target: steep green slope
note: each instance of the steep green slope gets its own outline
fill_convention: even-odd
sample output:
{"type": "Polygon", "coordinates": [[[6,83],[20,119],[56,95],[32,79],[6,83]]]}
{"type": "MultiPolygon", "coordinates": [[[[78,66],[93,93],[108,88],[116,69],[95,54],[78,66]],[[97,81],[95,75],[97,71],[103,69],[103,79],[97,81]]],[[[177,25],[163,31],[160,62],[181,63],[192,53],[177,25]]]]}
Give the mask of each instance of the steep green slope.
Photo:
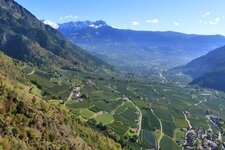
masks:
{"type": "Polygon", "coordinates": [[[208,73],[206,73],[199,77],[194,79],[191,83],[192,84],[197,84],[203,87],[205,87],[218,90],[225,91],[225,70],[221,70],[217,71],[213,71],[208,73]]]}
{"type": "Polygon", "coordinates": [[[182,68],[180,69],[185,73],[193,77],[195,79],[190,83],[193,84],[197,84],[201,86],[214,89],[219,90],[225,91],[225,82],[224,78],[225,72],[224,73],[225,67],[225,47],[222,47],[210,52],[207,54],[192,61],[182,68]]]}
{"type": "Polygon", "coordinates": [[[21,6],[12,0],[0,0],[0,49],[13,58],[28,62],[38,66],[47,67],[52,66],[50,67],[66,68],[71,69],[96,70],[100,70],[105,67],[106,68],[109,66],[101,60],[97,58],[92,56],[79,47],[72,44],[68,41],[56,30],[50,27],[51,26],[46,26],[36,18],[29,12],[21,6]]]}
{"type": "Polygon", "coordinates": [[[1,76],[7,77],[12,79],[16,79],[22,81],[22,80],[24,81],[25,80],[25,76],[24,75],[21,71],[21,67],[23,66],[23,63],[19,61],[15,60],[14,60],[11,58],[5,55],[1,52],[0,53],[0,72],[1,76]]]}
{"type": "Polygon", "coordinates": [[[71,114],[64,108],[49,103],[41,98],[31,94],[30,87],[21,83],[21,81],[30,85],[28,75],[22,72],[23,66],[27,64],[12,59],[4,54],[0,53],[0,129],[0,149],[8,150],[15,149],[24,149],[22,150],[31,149],[103,149],[101,150],[110,149],[121,149],[119,144],[116,143],[112,140],[102,134],[90,129],[86,124],[81,122],[79,118],[71,114]]]}
{"type": "Polygon", "coordinates": [[[185,66],[184,65],[185,73],[186,73],[190,75],[195,78],[196,77],[198,77],[206,73],[218,70],[224,69],[225,67],[225,47],[220,47],[222,48],[219,48],[210,52],[207,54],[192,61],[185,66]]]}

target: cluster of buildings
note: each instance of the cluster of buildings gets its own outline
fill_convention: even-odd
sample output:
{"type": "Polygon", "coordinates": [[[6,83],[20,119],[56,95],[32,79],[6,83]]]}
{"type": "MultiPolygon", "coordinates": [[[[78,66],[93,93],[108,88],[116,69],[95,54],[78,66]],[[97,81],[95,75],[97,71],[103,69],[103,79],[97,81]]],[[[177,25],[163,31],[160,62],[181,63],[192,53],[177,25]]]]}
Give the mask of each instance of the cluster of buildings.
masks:
{"type": "Polygon", "coordinates": [[[185,143],[183,144],[185,149],[186,150],[191,150],[196,149],[203,150],[201,149],[212,150],[216,150],[223,149],[223,146],[220,135],[221,136],[219,132],[217,133],[213,133],[212,129],[202,130],[204,129],[198,128],[193,128],[188,131],[187,132],[185,136],[185,143]]]}
{"type": "MultiPolygon", "coordinates": [[[[192,127],[188,130],[189,129],[183,129],[183,130],[186,134],[185,133],[185,138],[184,140],[181,138],[176,141],[179,145],[183,145],[184,146],[184,150],[195,150],[193,149],[200,150],[221,150],[225,149],[225,145],[222,141],[223,131],[220,127],[221,120],[218,116],[210,114],[206,114],[208,115],[206,116],[208,119],[212,124],[214,128],[213,131],[209,125],[209,128],[205,130],[201,128],[198,128],[192,127]]],[[[190,115],[189,112],[184,112],[184,115],[190,115]]]]}

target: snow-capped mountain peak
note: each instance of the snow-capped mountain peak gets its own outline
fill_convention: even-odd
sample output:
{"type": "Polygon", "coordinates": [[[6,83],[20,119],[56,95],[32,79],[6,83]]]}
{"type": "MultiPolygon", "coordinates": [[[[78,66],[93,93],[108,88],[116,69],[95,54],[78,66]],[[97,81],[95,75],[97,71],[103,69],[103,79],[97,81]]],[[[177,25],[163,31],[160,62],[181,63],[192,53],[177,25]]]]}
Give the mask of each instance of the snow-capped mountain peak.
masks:
{"type": "Polygon", "coordinates": [[[60,26],[60,30],[66,30],[71,29],[77,31],[75,30],[79,30],[85,28],[89,28],[98,29],[109,25],[105,24],[107,23],[101,20],[98,21],[93,22],[89,21],[83,21],[71,22],[65,23],[58,25],[60,26]]]}
{"type": "Polygon", "coordinates": [[[58,29],[59,27],[60,26],[56,23],[50,20],[43,20],[42,22],[46,25],[48,25],[55,29],[58,29]]]}
{"type": "Polygon", "coordinates": [[[92,24],[88,26],[96,29],[103,27],[101,26],[103,25],[98,25],[92,24]]]}

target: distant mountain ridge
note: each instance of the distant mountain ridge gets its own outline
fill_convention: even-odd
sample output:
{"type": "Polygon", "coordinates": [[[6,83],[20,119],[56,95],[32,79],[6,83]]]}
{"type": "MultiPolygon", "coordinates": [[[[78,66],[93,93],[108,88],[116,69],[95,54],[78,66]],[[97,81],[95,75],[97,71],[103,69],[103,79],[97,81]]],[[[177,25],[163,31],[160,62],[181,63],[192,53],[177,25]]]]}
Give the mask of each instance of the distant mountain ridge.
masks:
{"type": "Polygon", "coordinates": [[[110,67],[105,62],[91,55],[78,46],[71,43],[65,38],[56,30],[40,21],[32,14],[24,8],[12,0],[0,0],[0,50],[11,57],[17,59],[31,63],[34,65],[45,67],[62,68],[69,69],[73,69],[90,70],[95,71],[100,70],[105,67],[106,68],[110,67]]]}
{"type": "Polygon", "coordinates": [[[149,68],[166,68],[175,66],[186,63],[192,59],[200,56],[214,49],[225,45],[225,37],[218,35],[200,35],[186,34],[175,32],[164,32],[142,31],[137,31],[120,29],[114,28],[108,25],[102,20],[94,22],[87,21],[81,22],[72,22],[60,24],[58,30],[70,40],[74,43],[84,48],[96,56],[100,57],[109,63],[119,67],[128,68],[142,68],[140,67],[149,68]]]}
{"type": "Polygon", "coordinates": [[[184,68],[186,69],[186,73],[190,75],[195,78],[200,76],[206,73],[207,73],[218,70],[225,69],[225,46],[222,47],[217,49],[216,49],[196,59],[195,59],[187,64],[184,68]]]}
{"type": "Polygon", "coordinates": [[[216,49],[210,52],[205,55],[193,60],[183,67],[181,69],[184,73],[189,75],[193,77],[194,78],[191,84],[197,84],[201,86],[211,88],[213,89],[225,91],[225,58],[225,46],[222,47],[217,49],[216,49]]]}
{"type": "Polygon", "coordinates": [[[72,29],[69,31],[77,31],[84,28],[90,28],[99,29],[99,28],[108,26],[107,23],[101,20],[95,22],[87,21],[83,21],[71,22],[60,24],[59,23],[60,28],[59,26],[60,29],[59,30],[66,32],[68,32],[69,29],[72,29]]]}

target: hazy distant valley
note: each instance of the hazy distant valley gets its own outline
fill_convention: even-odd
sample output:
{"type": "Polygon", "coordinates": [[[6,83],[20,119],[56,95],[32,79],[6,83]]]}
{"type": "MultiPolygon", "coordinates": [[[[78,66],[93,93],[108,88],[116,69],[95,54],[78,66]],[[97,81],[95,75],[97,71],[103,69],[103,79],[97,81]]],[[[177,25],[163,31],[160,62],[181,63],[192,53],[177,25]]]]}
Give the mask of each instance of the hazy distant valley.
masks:
{"type": "Polygon", "coordinates": [[[167,69],[175,67],[181,65],[185,64],[193,59],[205,54],[210,51],[225,45],[225,37],[218,35],[211,35],[207,36],[201,35],[189,35],[181,33],[175,32],[161,32],[141,31],[137,31],[117,29],[112,27],[103,21],[89,22],[91,21],[85,21],[83,22],[79,21],[77,22],[72,22],[60,24],[58,30],[63,34],[71,41],[76,44],[82,47],[94,55],[119,68],[123,70],[140,72],[141,70],[142,73],[147,71],[167,69]]]}

